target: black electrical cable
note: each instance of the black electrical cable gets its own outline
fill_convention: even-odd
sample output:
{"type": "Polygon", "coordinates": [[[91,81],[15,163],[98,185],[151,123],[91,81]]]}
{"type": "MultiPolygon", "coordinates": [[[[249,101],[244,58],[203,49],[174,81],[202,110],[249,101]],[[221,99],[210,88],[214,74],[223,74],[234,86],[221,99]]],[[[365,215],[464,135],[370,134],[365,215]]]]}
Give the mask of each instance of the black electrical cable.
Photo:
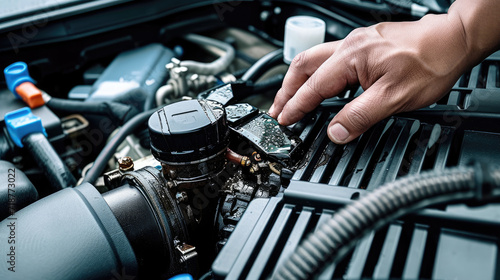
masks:
{"type": "Polygon", "coordinates": [[[273,67],[283,63],[283,49],[279,49],[269,53],[265,55],[249,68],[241,78],[242,81],[250,81],[255,83],[264,73],[273,67]]]}
{"type": "Polygon", "coordinates": [[[122,125],[130,119],[137,114],[137,110],[132,106],[123,104],[116,102],[86,102],[78,101],[56,98],[50,98],[46,104],[49,108],[55,111],[68,113],[91,114],[108,116],[115,124],[122,125]]]}
{"type": "Polygon", "coordinates": [[[106,145],[100,153],[94,162],[92,166],[88,171],[85,176],[83,182],[94,184],[97,179],[105,169],[109,161],[118,147],[123,141],[126,137],[132,133],[138,128],[145,122],[149,119],[149,117],[157,110],[156,108],[141,113],[135,116],[126,123],[120,128],[118,132],[106,145]]]}
{"type": "Polygon", "coordinates": [[[411,212],[431,205],[468,200],[482,201],[493,198],[497,198],[500,186],[500,169],[489,170],[480,164],[474,167],[458,167],[438,172],[432,171],[406,177],[383,186],[338,211],[315,232],[311,234],[300,244],[283,265],[278,268],[275,279],[311,279],[329,260],[338,261],[355,245],[358,240],[371,231],[378,229],[392,221],[411,212]]]}

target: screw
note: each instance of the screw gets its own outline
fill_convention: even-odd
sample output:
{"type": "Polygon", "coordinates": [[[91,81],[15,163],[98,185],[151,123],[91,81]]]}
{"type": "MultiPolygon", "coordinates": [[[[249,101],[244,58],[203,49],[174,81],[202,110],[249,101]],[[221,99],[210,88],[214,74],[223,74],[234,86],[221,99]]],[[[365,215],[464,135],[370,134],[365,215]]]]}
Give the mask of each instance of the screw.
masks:
{"type": "Polygon", "coordinates": [[[185,192],[177,192],[176,194],[176,198],[179,203],[182,202],[187,201],[188,199],[187,193],[185,192]]]}
{"type": "Polygon", "coordinates": [[[168,172],[169,172],[169,176],[171,179],[175,179],[177,177],[177,173],[176,170],[172,169],[169,169],[168,172]]]}
{"type": "Polygon", "coordinates": [[[119,168],[120,171],[132,171],[134,168],[134,164],[132,158],[126,156],[124,157],[123,157],[118,160],[119,168]]]}
{"type": "Polygon", "coordinates": [[[170,189],[174,188],[176,185],[174,182],[169,180],[168,182],[167,180],[167,187],[170,189]]]}

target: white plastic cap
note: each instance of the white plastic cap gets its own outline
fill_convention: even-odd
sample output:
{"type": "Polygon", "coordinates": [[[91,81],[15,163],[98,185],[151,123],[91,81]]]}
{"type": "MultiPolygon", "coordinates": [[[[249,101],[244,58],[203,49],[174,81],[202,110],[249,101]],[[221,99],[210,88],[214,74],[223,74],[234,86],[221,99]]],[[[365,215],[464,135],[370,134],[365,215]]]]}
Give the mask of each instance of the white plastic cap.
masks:
{"type": "Polygon", "coordinates": [[[306,50],[316,45],[324,42],[326,26],[325,22],[319,18],[308,16],[295,16],[287,19],[285,26],[284,43],[283,55],[285,63],[290,64],[294,57],[301,52],[306,50]]]}

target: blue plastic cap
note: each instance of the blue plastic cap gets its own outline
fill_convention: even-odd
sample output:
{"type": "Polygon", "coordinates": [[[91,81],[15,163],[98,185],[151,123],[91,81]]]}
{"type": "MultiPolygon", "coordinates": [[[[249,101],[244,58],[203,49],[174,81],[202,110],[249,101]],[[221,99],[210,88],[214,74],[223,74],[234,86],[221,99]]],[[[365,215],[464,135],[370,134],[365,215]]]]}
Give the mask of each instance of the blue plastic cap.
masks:
{"type": "Polygon", "coordinates": [[[173,277],[169,278],[169,280],[193,280],[193,277],[189,274],[181,274],[177,275],[173,277]]]}
{"type": "Polygon", "coordinates": [[[35,83],[33,79],[30,77],[28,69],[27,64],[23,62],[16,62],[4,68],[4,73],[7,85],[10,91],[15,94],[16,98],[22,98],[16,93],[16,89],[21,83],[28,82],[35,83]]]}
{"type": "Polygon", "coordinates": [[[37,132],[42,133],[47,136],[46,132],[42,124],[40,117],[34,115],[28,107],[25,107],[20,109],[7,113],[4,118],[8,132],[13,142],[19,147],[23,147],[22,140],[26,135],[37,132]]]}

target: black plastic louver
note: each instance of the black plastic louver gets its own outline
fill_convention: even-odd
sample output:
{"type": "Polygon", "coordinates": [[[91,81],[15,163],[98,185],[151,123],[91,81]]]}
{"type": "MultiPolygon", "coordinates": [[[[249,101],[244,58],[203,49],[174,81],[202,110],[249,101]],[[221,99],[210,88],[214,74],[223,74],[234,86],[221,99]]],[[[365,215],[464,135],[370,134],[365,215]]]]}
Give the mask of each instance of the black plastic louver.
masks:
{"type": "MultiPolygon", "coordinates": [[[[386,182],[392,181],[403,175],[418,173],[422,170],[431,169],[441,169],[445,167],[451,147],[455,129],[449,126],[422,123],[416,119],[411,119],[394,117],[381,122],[357,139],[342,147],[331,142],[326,135],[328,121],[323,123],[322,127],[314,140],[303,162],[295,173],[292,180],[306,181],[353,188],[372,189],[386,182]]],[[[310,129],[305,139],[315,137],[309,134],[315,133],[315,129],[310,129]]]]}

